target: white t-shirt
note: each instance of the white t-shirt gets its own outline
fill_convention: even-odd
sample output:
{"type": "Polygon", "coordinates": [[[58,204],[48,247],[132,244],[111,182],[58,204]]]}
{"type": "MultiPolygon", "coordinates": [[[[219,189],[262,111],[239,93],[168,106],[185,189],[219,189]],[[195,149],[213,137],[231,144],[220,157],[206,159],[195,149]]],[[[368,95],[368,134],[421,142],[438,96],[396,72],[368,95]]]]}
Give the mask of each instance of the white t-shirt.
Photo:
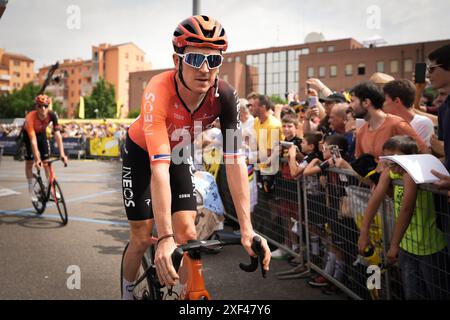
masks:
{"type": "Polygon", "coordinates": [[[433,123],[430,119],[426,117],[421,115],[415,114],[414,118],[413,119],[410,123],[410,124],[417,133],[422,139],[429,148],[431,145],[431,138],[434,133],[434,127],[433,123]]]}

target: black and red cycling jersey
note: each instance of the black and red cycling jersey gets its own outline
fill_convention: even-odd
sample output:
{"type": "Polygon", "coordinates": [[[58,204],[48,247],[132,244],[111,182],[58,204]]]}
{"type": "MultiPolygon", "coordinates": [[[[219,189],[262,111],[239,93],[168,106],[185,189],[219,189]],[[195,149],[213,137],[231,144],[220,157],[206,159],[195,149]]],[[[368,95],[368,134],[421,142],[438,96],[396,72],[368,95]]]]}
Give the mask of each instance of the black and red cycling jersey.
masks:
{"type": "Polygon", "coordinates": [[[36,110],[33,110],[27,114],[23,128],[27,132],[30,139],[31,139],[33,135],[45,134],[47,126],[52,122],[54,130],[60,130],[60,127],[58,123],[58,118],[55,112],[49,110],[45,118],[44,119],[40,119],[36,110]]]}
{"type": "Polygon", "coordinates": [[[130,125],[128,133],[132,141],[148,152],[151,163],[163,161],[170,164],[172,149],[182,142],[187,142],[185,137],[189,137],[189,144],[193,141],[195,137],[208,127],[219,116],[223,140],[223,150],[224,158],[241,156],[240,124],[239,115],[239,100],[235,91],[226,81],[218,80],[218,89],[219,97],[215,97],[214,88],[210,88],[198,108],[191,112],[180,97],[175,77],[177,71],[173,70],[165,72],[153,77],[143,93],[140,116],[130,125]]]}

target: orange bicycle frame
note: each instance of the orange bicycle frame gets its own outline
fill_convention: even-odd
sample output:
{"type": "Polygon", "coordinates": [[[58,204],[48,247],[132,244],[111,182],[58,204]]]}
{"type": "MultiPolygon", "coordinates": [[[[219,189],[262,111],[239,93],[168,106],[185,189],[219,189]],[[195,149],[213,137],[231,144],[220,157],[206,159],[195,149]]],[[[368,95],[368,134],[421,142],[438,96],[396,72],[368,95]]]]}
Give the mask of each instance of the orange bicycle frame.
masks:
{"type": "Polygon", "coordinates": [[[200,259],[195,259],[189,256],[187,252],[185,252],[181,265],[178,272],[179,276],[179,282],[182,287],[180,294],[180,300],[210,300],[210,295],[206,289],[202,271],[202,263],[200,259]]]}

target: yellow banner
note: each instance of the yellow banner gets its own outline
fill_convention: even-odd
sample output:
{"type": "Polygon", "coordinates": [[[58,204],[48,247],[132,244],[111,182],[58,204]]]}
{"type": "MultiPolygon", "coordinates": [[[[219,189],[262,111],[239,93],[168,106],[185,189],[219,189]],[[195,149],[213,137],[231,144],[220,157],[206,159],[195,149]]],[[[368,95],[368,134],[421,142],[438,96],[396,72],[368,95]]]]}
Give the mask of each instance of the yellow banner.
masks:
{"type": "Polygon", "coordinates": [[[80,97],[79,108],[79,117],[80,119],[84,119],[85,117],[85,110],[84,99],[81,95],[80,97]]]}
{"type": "Polygon", "coordinates": [[[90,139],[90,154],[94,156],[114,157],[118,157],[119,155],[119,145],[118,140],[112,137],[107,137],[105,138],[96,138],[90,139]]]}

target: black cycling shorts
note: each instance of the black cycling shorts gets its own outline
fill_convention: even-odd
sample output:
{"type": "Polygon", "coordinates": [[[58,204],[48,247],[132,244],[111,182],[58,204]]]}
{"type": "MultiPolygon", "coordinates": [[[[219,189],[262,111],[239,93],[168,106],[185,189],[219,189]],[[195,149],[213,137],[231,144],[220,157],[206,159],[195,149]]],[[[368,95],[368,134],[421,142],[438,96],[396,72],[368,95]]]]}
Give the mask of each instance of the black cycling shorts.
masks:
{"type": "MultiPolygon", "coordinates": [[[[38,133],[37,135],[36,133],[37,145],[40,154],[41,160],[46,160],[49,158],[50,154],[50,145],[45,133],[38,133]]],[[[24,131],[23,136],[23,140],[25,144],[26,149],[25,160],[35,161],[34,160],[34,156],[32,150],[31,141],[26,131],[24,131]]]]}
{"type": "MultiPolygon", "coordinates": [[[[129,221],[139,221],[153,219],[150,188],[151,174],[150,161],[148,153],[132,141],[127,133],[125,144],[122,149],[122,195],[127,216],[129,221]]],[[[169,169],[172,200],[171,209],[172,214],[179,211],[196,211],[197,202],[194,190],[193,174],[194,166],[189,164],[175,164],[171,162],[169,169]]]]}

